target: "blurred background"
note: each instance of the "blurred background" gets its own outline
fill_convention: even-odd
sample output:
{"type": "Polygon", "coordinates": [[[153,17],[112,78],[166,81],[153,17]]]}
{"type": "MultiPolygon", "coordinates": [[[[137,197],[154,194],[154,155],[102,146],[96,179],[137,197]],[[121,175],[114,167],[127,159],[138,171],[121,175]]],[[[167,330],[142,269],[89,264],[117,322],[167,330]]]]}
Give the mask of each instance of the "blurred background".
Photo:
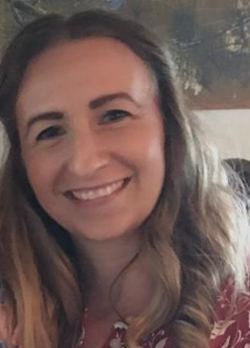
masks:
{"type": "MultiPolygon", "coordinates": [[[[189,107],[195,110],[202,122],[210,140],[217,147],[222,158],[242,158],[250,160],[250,38],[250,0],[0,0],[0,56],[8,42],[19,29],[30,21],[44,14],[53,12],[62,13],[67,15],[85,9],[98,8],[121,13],[142,23],[156,33],[160,38],[166,50],[170,50],[176,69],[175,74],[185,95],[189,107]]],[[[0,128],[0,155],[5,147],[0,128]]]]}

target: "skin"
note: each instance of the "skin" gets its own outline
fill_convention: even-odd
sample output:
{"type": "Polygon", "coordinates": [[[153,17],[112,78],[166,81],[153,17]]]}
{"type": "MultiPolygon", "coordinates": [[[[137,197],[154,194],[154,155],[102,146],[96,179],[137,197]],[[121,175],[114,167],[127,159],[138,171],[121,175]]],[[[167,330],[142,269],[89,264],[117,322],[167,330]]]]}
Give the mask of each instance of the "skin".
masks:
{"type": "MultiPolygon", "coordinates": [[[[0,304],[0,348],[1,346],[2,348],[1,343],[10,342],[14,347],[18,345],[18,328],[16,327],[14,331],[13,333],[12,331],[11,324],[11,320],[8,319],[11,318],[10,314],[8,311],[8,306],[5,304],[0,304]]],[[[4,344],[3,348],[6,346],[4,344]]]]}
{"type": "MultiPolygon", "coordinates": [[[[30,183],[40,203],[49,214],[70,232],[77,246],[79,254],[88,255],[92,262],[96,275],[92,293],[90,297],[91,309],[89,315],[90,327],[101,332],[107,331],[115,316],[109,297],[110,286],[116,276],[140,248],[141,239],[138,228],[153,210],[161,192],[165,173],[164,156],[164,136],[162,119],[158,104],[154,79],[142,60],[133,53],[126,45],[109,38],[91,38],[83,40],[63,43],[42,53],[27,69],[17,100],[16,113],[23,160],[30,183]],[[122,180],[128,178],[128,183],[118,192],[108,197],[86,202],[72,198],[72,191],[91,189],[122,180]]],[[[115,294],[119,308],[127,315],[136,315],[146,306],[152,293],[153,279],[146,255],[141,255],[136,263],[118,286],[115,294]]],[[[89,342],[94,346],[100,343],[90,338],[89,342]]]]}

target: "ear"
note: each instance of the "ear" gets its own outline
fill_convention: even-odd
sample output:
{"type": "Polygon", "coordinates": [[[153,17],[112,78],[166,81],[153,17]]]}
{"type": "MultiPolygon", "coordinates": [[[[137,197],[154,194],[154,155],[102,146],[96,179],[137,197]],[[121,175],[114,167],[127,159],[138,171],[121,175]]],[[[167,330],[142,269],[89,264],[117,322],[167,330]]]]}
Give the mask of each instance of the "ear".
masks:
{"type": "Polygon", "coordinates": [[[18,326],[13,330],[11,323],[12,321],[10,315],[10,313],[8,313],[7,305],[5,304],[1,304],[0,307],[0,348],[5,348],[9,347],[9,344],[13,347],[18,347],[18,326]],[[8,343],[8,344],[3,343],[5,342],[8,343]]]}
{"type": "Polygon", "coordinates": [[[19,328],[17,325],[16,328],[15,328],[10,341],[13,346],[13,347],[18,348],[20,346],[20,342],[18,342],[19,340],[19,328]]]}
{"type": "Polygon", "coordinates": [[[3,304],[1,304],[0,307],[0,339],[1,343],[7,341],[9,334],[9,325],[7,317],[7,310],[5,305],[3,304]]]}

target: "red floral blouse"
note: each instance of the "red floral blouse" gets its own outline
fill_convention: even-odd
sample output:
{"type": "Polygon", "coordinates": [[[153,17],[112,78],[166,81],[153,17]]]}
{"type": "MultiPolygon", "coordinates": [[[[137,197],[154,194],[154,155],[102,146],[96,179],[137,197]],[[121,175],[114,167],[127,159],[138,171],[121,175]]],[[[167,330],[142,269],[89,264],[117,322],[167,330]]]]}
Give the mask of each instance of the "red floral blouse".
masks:
{"type": "MultiPolygon", "coordinates": [[[[217,317],[211,332],[211,348],[250,348],[250,293],[243,293],[239,295],[237,300],[235,303],[234,308],[231,308],[231,298],[233,285],[228,282],[218,297],[217,302],[216,311],[217,317]],[[229,316],[227,315],[229,307],[231,310],[229,319],[225,320],[229,316]]],[[[174,342],[170,338],[168,330],[164,326],[149,335],[142,345],[142,348],[174,348],[174,342]]],[[[128,326],[123,322],[118,322],[113,325],[113,328],[108,338],[102,348],[126,348],[124,339],[128,326]]],[[[76,348],[84,348],[84,329],[82,335],[76,348]]],[[[5,347],[0,338],[0,348],[5,347]]],[[[250,290],[250,278],[247,284],[250,290]]]]}
{"type": "MultiPolygon", "coordinates": [[[[227,311],[230,307],[230,300],[232,293],[232,284],[227,283],[227,285],[218,297],[216,310],[217,318],[211,332],[211,348],[250,348],[250,293],[242,293],[238,298],[234,306],[231,310],[229,319],[225,320],[227,311]]],[[[174,348],[173,342],[169,336],[166,328],[162,327],[149,335],[143,344],[143,348],[174,348]]],[[[111,334],[102,348],[126,348],[124,341],[125,334],[128,327],[124,322],[118,322],[114,324],[111,334]]],[[[84,331],[82,337],[77,348],[84,348],[84,331]]],[[[248,289],[250,289],[250,278],[249,280],[248,289]]]]}

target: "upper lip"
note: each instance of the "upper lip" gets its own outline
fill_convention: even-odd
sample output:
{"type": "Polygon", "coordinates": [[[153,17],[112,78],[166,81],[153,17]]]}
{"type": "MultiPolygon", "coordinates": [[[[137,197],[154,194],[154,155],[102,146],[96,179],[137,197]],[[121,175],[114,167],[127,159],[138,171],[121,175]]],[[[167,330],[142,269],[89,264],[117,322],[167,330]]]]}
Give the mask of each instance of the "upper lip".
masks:
{"type": "Polygon", "coordinates": [[[78,191],[86,191],[97,190],[105,187],[119,182],[130,178],[127,177],[125,178],[118,179],[113,181],[98,185],[94,186],[91,186],[87,187],[89,186],[80,187],[68,190],[67,191],[67,192],[78,191]]]}

